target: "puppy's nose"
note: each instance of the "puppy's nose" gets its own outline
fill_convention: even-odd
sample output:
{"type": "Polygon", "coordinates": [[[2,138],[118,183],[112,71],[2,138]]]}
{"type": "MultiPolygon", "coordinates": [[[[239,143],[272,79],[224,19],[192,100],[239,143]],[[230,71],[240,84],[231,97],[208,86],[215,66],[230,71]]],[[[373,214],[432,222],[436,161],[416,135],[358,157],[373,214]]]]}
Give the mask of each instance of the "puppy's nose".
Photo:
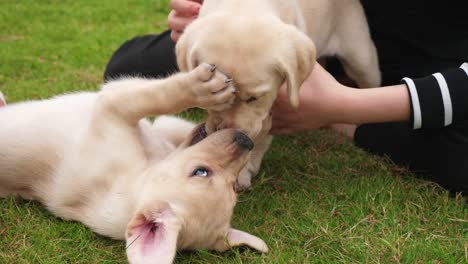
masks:
{"type": "Polygon", "coordinates": [[[249,151],[253,149],[254,145],[253,141],[245,134],[242,132],[238,130],[237,130],[234,135],[234,139],[235,143],[239,145],[241,147],[249,151]]]}

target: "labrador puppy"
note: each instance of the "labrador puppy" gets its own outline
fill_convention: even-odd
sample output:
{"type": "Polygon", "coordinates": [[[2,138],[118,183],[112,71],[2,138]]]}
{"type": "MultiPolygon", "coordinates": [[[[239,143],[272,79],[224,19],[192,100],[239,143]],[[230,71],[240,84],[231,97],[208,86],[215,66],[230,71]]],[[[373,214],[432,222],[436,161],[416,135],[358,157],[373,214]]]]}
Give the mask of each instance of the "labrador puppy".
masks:
{"type": "Polygon", "coordinates": [[[12,195],[40,201],[51,212],[58,217],[81,222],[97,233],[115,239],[125,239],[127,244],[127,256],[130,263],[171,263],[177,249],[192,249],[203,248],[223,251],[233,246],[247,245],[264,253],[269,249],[261,239],[230,227],[230,221],[236,201],[236,194],[233,188],[240,170],[245,166],[253,143],[250,138],[238,130],[232,129],[221,130],[208,136],[203,125],[198,126],[174,117],[162,116],[152,124],[144,117],[173,114],[191,107],[200,107],[221,110],[231,106],[233,98],[233,88],[226,76],[218,71],[212,65],[202,64],[190,72],[177,74],[161,80],[131,78],[109,82],[97,93],[80,93],[61,96],[47,100],[22,103],[0,107],[0,198],[12,195]]]}
{"type": "Polygon", "coordinates": [[[367,22],[359,0],[205,0],[201,9],[199,18],[189,25],[177,43],[176,50],[178,65],[181,71],[188,71],[205,61],[215,62],[217,66],[235,80],[234,85],[239,92],[233,107],[223,111],[210,110],[206,128],[209,133],[228,127],[240,128],[253,138],[256,144],[251,160],[241,173],[238,180],[238,189],[244,189],[250,186],[250,177],[258,172],[262,158],[272,139],[268,134],[271,124],[270,110],[276,98],[278,90],[286,79],[290,104],[296,108],[299,103],[299,88],[310,73],[317,58],[327,56],[337,56],[341,61],[347,74],[361,87],[377,87],[380,82],[380,74],[376,49],[370,37],[367,22]]]}

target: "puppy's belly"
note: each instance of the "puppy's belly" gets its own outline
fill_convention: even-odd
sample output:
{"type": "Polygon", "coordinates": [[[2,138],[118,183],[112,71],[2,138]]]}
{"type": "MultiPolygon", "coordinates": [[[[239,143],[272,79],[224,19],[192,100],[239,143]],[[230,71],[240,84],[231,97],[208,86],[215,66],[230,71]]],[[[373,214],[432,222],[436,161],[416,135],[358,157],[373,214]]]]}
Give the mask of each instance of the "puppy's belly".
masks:
{"type": "Polygon", "coordinates": [[[16,194],[28,198],[33,198],[42,201],[50,188],[51,178],[57,165],[61,162],[64,154],[64,148],[76,139],[77,133],[87,125],[92,104],[94,100],[92,94],[87,93],[83,94],[71,95],[49,100],[21,103],[0,108],[0,123],[2,127],[0,131],[0,181],[2,188],[0,195],[4,196],[12,194],[16,194]]]}

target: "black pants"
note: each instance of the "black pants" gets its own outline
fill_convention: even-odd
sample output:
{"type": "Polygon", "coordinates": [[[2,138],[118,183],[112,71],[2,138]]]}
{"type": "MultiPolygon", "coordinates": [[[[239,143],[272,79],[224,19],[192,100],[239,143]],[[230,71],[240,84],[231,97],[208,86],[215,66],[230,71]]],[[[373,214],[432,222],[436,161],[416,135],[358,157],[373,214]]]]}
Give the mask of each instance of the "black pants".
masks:
{"type": "MultiPolygon", "coordinates": [[[[372,153],[389,157],[398,165],[407,167],[415,172],[420,172],[434,181],[453,192],[461,192],[468,193],[468,123],[462,124],[455,124],[449,127],[435,130],[425,130],[415,131],[406,123],[384,123],[382,124],[367,124],[359,126],[354,137],[356,145],[372,153]]],[[[150,35],[135,38],[126,42],[115,52],[107,66],[104,77],[107,80],[121,76],[163,77],[178,70],[175,59],[174,44],[170,38],[170,32],[167,31],[158,36],[150,35]]]]}
{"type": "Polygon", "coordinates": [[[163,77],[178,71],[177,65],[175,57],[174,43],[170,38],[170,31],[166,31],[159,35],[148,35],[134,38],[125,42],[113,55],[105,70],[104,77],[105,81],[116,78],[120,76],[125,76],[154,77],[158,78],[163,77]]]}

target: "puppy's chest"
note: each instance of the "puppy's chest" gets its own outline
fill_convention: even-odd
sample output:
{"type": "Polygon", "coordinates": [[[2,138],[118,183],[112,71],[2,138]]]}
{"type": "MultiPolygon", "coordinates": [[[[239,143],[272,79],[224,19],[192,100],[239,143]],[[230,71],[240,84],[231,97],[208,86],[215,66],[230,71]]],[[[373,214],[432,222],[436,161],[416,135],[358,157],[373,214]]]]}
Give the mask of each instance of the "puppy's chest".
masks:
{"type": "Polygon", "coordinates": [[[67,147],[63,161],[60,165],[56,175],[63,183],[67,184],[73,176],[73,181],[82,187],[89,187],[98,190],[103,189],[107,191],[116,179],[130,175],[141,168],[146,164],[146,156],[143,147],[138,139],[130,137],[124,134],[116,133],[113,135],[90,135],[85,136],[75,144],[71,145],[67,147]]]}

